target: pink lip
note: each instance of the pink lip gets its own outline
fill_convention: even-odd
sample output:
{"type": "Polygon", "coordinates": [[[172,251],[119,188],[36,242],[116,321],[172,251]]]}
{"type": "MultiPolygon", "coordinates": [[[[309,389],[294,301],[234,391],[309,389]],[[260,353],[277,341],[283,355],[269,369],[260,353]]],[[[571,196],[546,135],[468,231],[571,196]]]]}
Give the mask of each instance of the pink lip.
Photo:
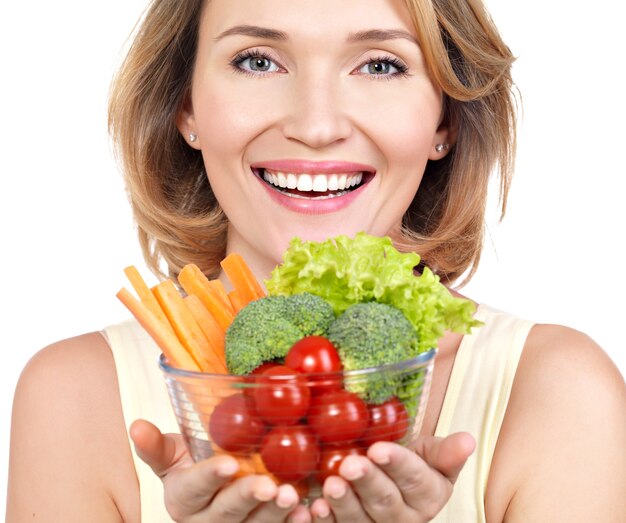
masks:
{"type": "MultiPolygon", "coordinates": [[[[279,191],[258,178],[259,181],[274,201],[288,210],[302,214],[317,215],[336,212],[347,207],[359,197],[366,188],[369,182],[341,196],[326,199],[304,198],[293,198],[279,191]]],[[[352,162],[332,161],[318,162],[303,160],[273,160],[275,161],[259,162],[250,165],[252,170],[264,168],[285,173],[302,174],[327,174],[361,172],[376,173],[376,169],[371,166],[352,162]]]]}
{"type": "Polygon", "coordinates": [[[283,159],[284,160],[274,160],[262,162],[257,162],[250,165],[252,169],[264,168],[285,173],[302,174],[306,173],[311,174],[322,174],[345,173],[360,172],[365,171],[373,174],[376,173],[376,169],[370,165],[351,162],[337,161],[325,161],[319,162],[315,161],[283,159]]]}

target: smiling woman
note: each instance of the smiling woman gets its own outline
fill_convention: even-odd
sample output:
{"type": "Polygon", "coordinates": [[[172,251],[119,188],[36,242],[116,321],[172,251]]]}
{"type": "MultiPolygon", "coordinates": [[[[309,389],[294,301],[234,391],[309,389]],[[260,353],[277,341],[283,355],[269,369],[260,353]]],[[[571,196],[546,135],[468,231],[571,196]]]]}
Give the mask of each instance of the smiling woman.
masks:
{"type": "MultiPolygon", "coordinates": [[[[513,57],[479,0],[151,0],[111,88],[109,127],[121,165],[143,252],[154,273],[176,277],[183,266],[195,262],[209,278],[223,277],[219,261],[228,253],[241,253],[259,280],[266,280],[292,238],[319,240],[362,232],[391,237],[398,249],[419,253],[424,263],[449,286],[472,277],[482,252],[488,184],[495,176],[502,214],[506,206],[516,142],[516,115],[511,70],[513,57]]],[[[156,361],[158,348],[136,322],[126,322],[52,345],[38,353],[25,368],[15,393],[7,520],[162,522],[222,521],[226,522],[471,521],[620,521],[626,510],[626,386],[615,366],[592,340],[573,329],[531,322],[477,303],[476,316],[485,326],[469,335],[446,332],[440,341],[431,394],[418,447],[413,451],[389,442],[376,442],[366,452],[348,456],[324,484],[322,497],[306,508],[293,485],[276,485],[267,475],[236,477],[240,464],[224,455],[193,464],[177,427],[156,361]]]]}

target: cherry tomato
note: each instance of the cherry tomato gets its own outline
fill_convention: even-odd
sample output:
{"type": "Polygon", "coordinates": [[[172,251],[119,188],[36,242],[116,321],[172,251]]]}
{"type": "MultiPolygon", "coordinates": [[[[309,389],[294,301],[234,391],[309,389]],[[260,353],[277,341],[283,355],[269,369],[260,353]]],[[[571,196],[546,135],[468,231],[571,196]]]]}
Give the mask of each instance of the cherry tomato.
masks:
{"type": "Polygon", "coordinates": [[[316,437],[308,427],[302,425],[276,426],[268,432],[263,441],[260,453],[263,461],[268,470],[282,481],[291,482],[299,481],[316,472],[319,460],[320,451],[316,437]]]}
{"type": "Polygon", "coordinates": [[[322,449],[317,473],[316,477],[319,483],[323,483],[328,476],[335,475],[339,475],[338,471],[341,463],[344,458],[349,455],[366,455],[366,451],[361,447],[352,446],[327,446],[322,449]]]}
{"type": "MultiPolygon", "coordinates": [[[[333,344],[326,338],[322,336],[308,336],[303,338],[294,344],[289,351],[285,359],[285,365],[302,373],[324,373],[333,374],[341,372],[343,367],[337,351],[333,344]]],[[[317,382],[312,385],[311,391],[313,395],[317,395],[328,392],[329,390],[341,388],[342,382],[335,375],[327,376],[328,377],[320,376],[309,377],[311,381],[317,382]]]]}
{"type": "Polygon", "coordinates": [[[403,403],[395,396],[384,403],[379,405],[368,405],[369,415],[369,424],[360,440],[367,446],[371,445],[377,441],[396,441],[400,439],[407,433],[409,425],[409,415],[403,403]]]}
{"type": "Polygon", "coordinates": [[[274,366],[264,371],[258,378],[258,385],[254,391],[254,400],[257,414],[265,421],[273,425],[293,425],[307,413],[310,403],[310,391],[303,376],[299,372],[284,366],[274,366]]]}
{"type": "Polygon", "coordinates": [[[246,379],[246,383],[250,384],[243,389],[243,393],[254,399],[254,392],[257,387],[258,380],[253,377],[260,375],[267,370],[276,366],[279,366],[279,364],[271,361],[269,361],[262,364],[251,372],[246,379]]]}
{"type": "Polygon", "coordinates": [[[209,420],[209,433],[213,442],[223,449],[230,452],[254,452],[259,446],[267,428],[255,412],[253,400],[243,394],[236,394],[223,399],[214,409],[209,420]]]}
{"type": "Polygon", "coordinates": [[[369,415],[366,403],[354,393],[341,389],[331,391],[321,396],[317,396],[312,399],[308,417],[308,423],[323,443],[341,444],[357,440],[364,432],[368,425],[369,415]]]}

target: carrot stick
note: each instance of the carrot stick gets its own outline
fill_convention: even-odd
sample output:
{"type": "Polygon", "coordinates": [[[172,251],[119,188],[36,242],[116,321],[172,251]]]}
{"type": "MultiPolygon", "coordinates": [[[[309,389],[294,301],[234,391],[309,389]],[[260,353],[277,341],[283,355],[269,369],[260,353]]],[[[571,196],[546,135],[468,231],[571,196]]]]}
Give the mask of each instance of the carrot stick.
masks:
{"type": "Polygon", "coordinates": [[[260,298],[266,294],[241,255],[232,252],[221,261],[221,265],[229,279],[233,287],[237,292],[242,303],[245,304],[260,298]]]}
{"type": "Polygon", "coordinates": [[[224,373],[225,368],[213,368],[207,354],[210,354],[211,348],[207,339],[194,318],[185,304],[182,297],[171,280],[165,280],[151,289],[163,309],[180,341],[189,352],[197,363],[203,372],[224,373]]]}
{"type": "Polygon", "coordinates": [[[135,266],[132,265],[125,268],[124,272],[140,300],[160,321],[170,329],[172,328],[161,307],[143,278],[135,266]]]}
{"type": "Polygon", "coordinates": [[[226,365],[224,343],[225,337],[224,332],[211,314],[196,295],[188,295],[183,300],[209,342],[211,349],[207,359],[209,359],[213,368],[222,368],[226,371],[226,365]]]}
{"type": "Polygon", "coordinates": [[[158,318],[144,302],[140,301],[131,294],[126,288],[122,288],[116,295],[119,299],[135,317],[141,325],[155,341],[167,359],[169,364],[177,368],[194,371],[201,370],[195,361],[186,350],[175,335],[170,325],[162,322],[158,318]]]}
{"type": "MultiPolygon", "coordinates": [[[[212,291],[221,299],[227,309],[231,307],[231,304],[229,299],[225,288],[221,281],[217,279],[207,280],[207,284],[212,291]]],[[[234,315],[235,313],[234,309],[232,309],[234,315]]]]}
{"type": "Polygon", "coordinates": [[[236,313],[237,313],[246,306],[239,293],[237,290],[233,290],[227,294],[231,304],[236,313]]]}
{"type": "Polygon", "coordinates": [[[178,280],[185,291],[189,294],[196,295],[213,316],[224,332],[228,329],[233,319],[235,314],[229,301],[225,301],[218,292],[214,290],[213,286],[209,285],[209,281],[196,265],[190,264],[183,267],[178,276],[178,280]]]}

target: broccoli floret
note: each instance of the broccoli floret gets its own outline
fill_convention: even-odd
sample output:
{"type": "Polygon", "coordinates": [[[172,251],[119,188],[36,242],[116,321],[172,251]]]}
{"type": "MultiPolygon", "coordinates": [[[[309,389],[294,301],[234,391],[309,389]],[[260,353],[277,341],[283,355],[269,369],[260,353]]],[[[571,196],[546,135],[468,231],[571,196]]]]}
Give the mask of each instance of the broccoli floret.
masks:
{"type": "MultiPolygon", "coordinates": [[[[328,337],[337,349],[345,370],[356,370],[400,362],[417,355],[418,338],[415,328],[399,309],[388,305],[376,302],[367,302],[349,306],[328,328],[328,337]]],[[[398,376],[390,376],[383,372],[378,372],[374,375],[366,374],[353,383],[346,383],[346,388],[358,394],[369,403],[381,404],[394,395],[400,387],[406,386],[406,379],[398,376]]]]}
{"type": "Polygon", "coordinates": [[[229,373],[240,375],[248,374],[265,362],[284,358],[291,346],[306,335],[324,335],[328,327],[335,318],[332,306],[323,299],[308,293],[302,293],[289,296],[267,296],[252,302],[239,312],[226,332],[225,344],[226,360],[229,373]]]}

